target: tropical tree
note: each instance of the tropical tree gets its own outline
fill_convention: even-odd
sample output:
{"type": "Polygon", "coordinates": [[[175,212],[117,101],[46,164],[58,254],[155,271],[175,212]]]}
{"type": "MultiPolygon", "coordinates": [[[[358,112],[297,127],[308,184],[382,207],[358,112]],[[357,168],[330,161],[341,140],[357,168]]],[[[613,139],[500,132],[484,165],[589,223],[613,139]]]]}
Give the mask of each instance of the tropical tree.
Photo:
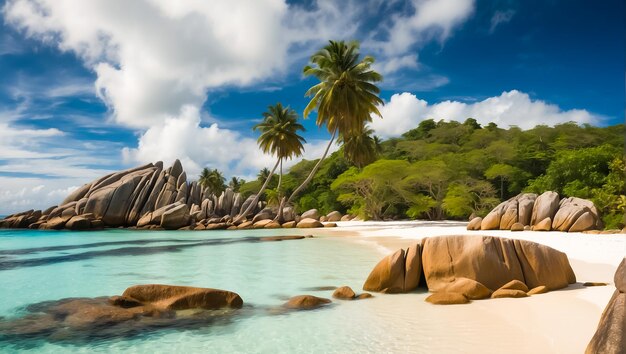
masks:
{"type": "Polygon", "coordinates": [[[380,151],[380,140],[376,141],[377,137],[373,136],[373,130],[367,126],[360,130],[361,131],[345,136],[340,134],[339,142],[343,144],[343,150],[345,158],[356,165],[358,168],[362,168],[376,160],[380,151]]]}
{"type": "Polygon", "coordinates": [[[329,43],[310,58],[311,65],[307,65],[303,70],[304,75],[316,77],[320,82],[312,87],[304,95],[312,98],[304,110],[305,119],[313,110],[317,110],[316,124],[320,127],[325,126],[332,136],[322,156],[302,184],[295,189],[289,198],[288,202],[292,201],[294,197],[308,185],[327,155],[329,150],[338,134],[346,139],[352,135],[360,134],[366,123],[371,122],[373,114],[382,117],[377,107],[384,103],[378,96],[380,90],[374,83],[382,80],[382,76],[371,68],[375,60],[371,55],[360,59],[359,42],[329,41],[329,43]]]}
{"type": "Polygon", "coordinates": [[[229,187],[235,192],[239,192],[240,187],[246,182],[244,179],[233,176],[229,182],[229,187]]]}
{"type": "Polygon", "coordinates": [[[269,178],[270,174],[271,171],[266,167],[265,167],[261,169],[257,175],[257,179],[262,182],[269,178]]]}
{"type": "MultiPolygon", "coordinates": [[[[267,176],[264,183],[252,202],[248,207],[237,219],[247,215],[250,211],[258,202],[260,196],[264,191],[276,170],[280,165],[280,176],[277,191],[280,191],[280,186],[283,172],[282,167],[283,160],[301,156],[304,150],[305,139],[297,133],[300,131],[305,131],[304,127],[297,121],[297,115],[295,111],[288,107],[283,107],[280,102],[275,105],[268,107],[268,111],[263,113],[263,121],[253,127],[253,130],[262,132],[257,141],[259,146],[264,153],[268,153],[277,157],[276,163],[267,176]]],[[[279,210],[279,217],[282,217],[282,206],[279,210]]],[[[259,175],[265,175],[263,169],[259,175]]]]}
{"type": "Polygon", "coordinates": [[[209,169],[205,167],[201,172],[198,182],[200,185],[208,189],[212,193],[216,195],[220,195],[226,188],[224,183],[226,179],[220,171],[216,169],[209,169]]]}

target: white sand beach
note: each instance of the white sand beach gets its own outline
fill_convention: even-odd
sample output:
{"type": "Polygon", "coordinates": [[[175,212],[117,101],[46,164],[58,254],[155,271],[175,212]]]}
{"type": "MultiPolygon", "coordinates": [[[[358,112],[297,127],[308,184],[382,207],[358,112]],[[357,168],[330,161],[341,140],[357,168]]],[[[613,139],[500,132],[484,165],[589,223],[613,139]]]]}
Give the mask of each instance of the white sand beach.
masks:
{"type": "Polygon", "coordinates": [[[429,352],[506,353],[582,353],[595,332],[600,317],[614,290],[613,277],[618,264],[626,254],[626,234],[597,235],[593,234],[552,232],[467,231],[463,222],[436,222],[404,221],[400,222],[339,222],[337,228],[323,229],[322,234],[353,237],[356,242],[374,243],[379,248],[382,256],[401,247],[406,247],[419,238],[443,235],[488,235],[528,240],[547,245],[566,253],[577,278],[577,283],[561,290],[521,299],[495,299],[474,301],[466,305],[438,306],[423,303],[424,306],[415,306],[416,301],[423,301],[427,294],[421,293],[397,295],[379,295],[373,300],[387,319],[391,321],[402,321],[406,325],[393,327],[407,333],[397,333],[398,338],[408,338],[416,334],[411,325],[429,321],[433,321],[433,326],[441,326],[446,335],[436,338],[424,338],[420,340],[424,345],[421,349],[429,352]],[[607,282],[609,286],[585,287],[583,282],[607,282]]]}

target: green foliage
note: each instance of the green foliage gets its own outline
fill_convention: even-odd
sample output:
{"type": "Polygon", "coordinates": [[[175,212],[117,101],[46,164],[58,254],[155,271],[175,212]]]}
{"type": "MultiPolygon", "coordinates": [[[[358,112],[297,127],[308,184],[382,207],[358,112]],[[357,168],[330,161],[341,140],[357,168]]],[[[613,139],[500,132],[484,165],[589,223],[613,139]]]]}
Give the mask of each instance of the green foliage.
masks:
{"type": "MultiPolygon", "coordinates": [[[[601,212],[607,228],[622,226],[626,205],[625,176],[623,155],[624,143],[624,125],[601,128],[567,123],[552,127],[540,126],[524,131],[516,127],[503,129],[492,123],[482,127],[468,118],[464,123],[442,121],[436,122],[429,119],[421,122],[418,127],[405,133],[402,137],[381,141],[378,160],[360,168],[344,156],[344,147],[325,160],[311,183],[295,201],[300,210],[317,208],[325,212],[336,210],[358,214],[365,218],[399,218],[403,217],[436,219],[449,218],[465,219],[470,214],[485,215],[498,203],[522,191],[539,192],[554,190],[565,196],[574,196],[591,199],[601,212]],[[407,170],[394,167],[403,163],[407,170]],[[392,172],[389,176],[385,173],[384,168],[392,172]]],[[[303,180],[316,161],[302,161],[291,168],[284,181],[285,189],[292,190],[303,180]]]]}
{"type": "Polygon", "coordinates": [[[226,189],[225,181],[226,179],[220,171],[216,169],[212,169],[204,168],[199,176],[198,183],[202,186],[206,188],[212,193],[218,196],[226,189]]]}
{"type": "Polygon", "coordinates": [[[379,160],[360,170],[353,166],[337,178],[331,185],[331,190],[340,192],[338,201],[358,207],[350,209],[365,219],[382,219],[385,215],[387,209],[398,204],[405,203],[412,194],[404,188],[402,181],[407,175],[409,171],[409,162],[400,160],[379,160]]]}

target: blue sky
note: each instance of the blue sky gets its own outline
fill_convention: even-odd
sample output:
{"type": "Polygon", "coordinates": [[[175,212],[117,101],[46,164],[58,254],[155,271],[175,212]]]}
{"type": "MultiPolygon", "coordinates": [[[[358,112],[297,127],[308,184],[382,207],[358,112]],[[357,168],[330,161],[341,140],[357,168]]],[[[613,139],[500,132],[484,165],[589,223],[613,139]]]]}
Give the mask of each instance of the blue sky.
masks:
{"type": "MultiPolygon", "coordinates": [[[[494,121],[501,126],[517,125],[523,128],[571,121],[601,125],[624,123],[625,3],[619,0],[592,2],[579,0],[555,1],[409,0],[327,1],[240,0],[205,2],[170,2],[163,0],[118,1],[42,0],[3,0],[0,31],[0,214],[56,203],[73,188],[106,172],[146,162],[179,158],[192,176],[205,166],[221,168],[227,175],[250,176],[273,160],[257,152],[252,127],[269,104],[281,102],[301,113],[307,102],[304,92],[316,81],[302,77],[301,70],[310,55],[329,39],[356,39],[362,42],[362,52],[377,57],[376,69],[382,73],[383,118],[371,126],[382,137],[397,136],[427,118],[463,120],[471,115],[482,123],[494,121]]],[[[318,156],[329,134],[305,120],[308,158],[318,156]]]]}

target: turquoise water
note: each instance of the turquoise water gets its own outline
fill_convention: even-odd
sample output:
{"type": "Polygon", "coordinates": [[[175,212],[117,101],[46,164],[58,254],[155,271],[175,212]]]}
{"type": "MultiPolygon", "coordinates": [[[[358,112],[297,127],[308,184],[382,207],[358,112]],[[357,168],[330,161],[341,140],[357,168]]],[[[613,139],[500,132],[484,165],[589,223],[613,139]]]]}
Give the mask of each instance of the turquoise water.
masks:
{"type": "Polygon", "coordinates": [[[330,298],[332,290],[318,290],[324,287],[348,285],[357,291],[380,256],[379,251],[371,245],[339,237],[322,237],[276,242],[252,242],[248,237],[291,234],[299,231],[277,230],[187,232],[153,232],[122,230],[86,232],[23,230],[0,230],[0,316],[11,318],[23,314],[27,305],[43,301],[74,297],[92,297],[121,294],[125,288],[137,284],[157,283],[217,288],[233,291],[241,295],[246,306],[243,312],[223,323],[192,329],[165,329],[130,338],[111,338],[81,344],[35,340],[29,343],[0,342],[0,351],[69,352],[211,352],[218,353],[241,352],[259,353],[294,352],[379,352],[396,339],[377,323],[376,310],[368,309],[368,300],[354,301],[335,301],[327,308],[310,311],[291,312],[277,315],[267,310],[278,307],[288,298],[302,293],[330,298]]]}

